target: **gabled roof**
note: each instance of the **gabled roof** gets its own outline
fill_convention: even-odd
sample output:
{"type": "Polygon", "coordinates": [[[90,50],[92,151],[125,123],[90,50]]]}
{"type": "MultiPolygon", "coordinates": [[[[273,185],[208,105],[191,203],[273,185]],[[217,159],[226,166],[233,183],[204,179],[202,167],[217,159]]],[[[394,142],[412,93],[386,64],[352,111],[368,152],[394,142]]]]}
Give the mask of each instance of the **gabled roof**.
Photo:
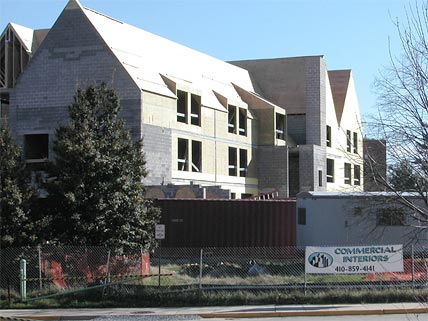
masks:
{"type": "Polygon", "coordinates": [[[335,108],[337,120],[339,124],[340,124],[345,104],[345,101],[349,85],[351,74],[351,70],[334,70],[332,71],[328,71],[329,80],[335,108]]]}
{"type": "Polygon", "coordinates": [[[44,39],[49,29],[42,29],[36,30],[11,22],[6,27],[3,31],[0,37],[1,38],[3,37],[6,31],[10,28],[18,39],[26,51],[31,55],[35,52],[40,44],[44,39]]]}
{"type": "Polygon", "coordinates": [[[213,91],[213,90],[230,99],[241,100],[232,83],[236,83],[241,87],[249,91],[254,91],[248,71],[166,39],[84,7],[76,0],[70,0],[64,10],[82,10],[100,36],[129,74],[140,89],[175,98],[175,94],[165,82],[165,77],[170,81],[194,86],[202,90],[202,105],[224,110],[213,91]]]}

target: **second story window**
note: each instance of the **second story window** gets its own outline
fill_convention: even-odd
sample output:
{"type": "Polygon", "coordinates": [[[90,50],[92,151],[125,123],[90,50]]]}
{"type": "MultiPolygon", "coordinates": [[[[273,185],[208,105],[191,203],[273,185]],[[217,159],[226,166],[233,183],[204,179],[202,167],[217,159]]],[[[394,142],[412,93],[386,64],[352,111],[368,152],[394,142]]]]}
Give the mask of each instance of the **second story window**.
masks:
{"type": "Polygon", "coordinates": [[[240,152],[239,157],[240,155],[239,162],[240,163],[239,170],[239,176],[244,177],[246,177],[247,173],[248,162],[247,157],[247,150],[243,149],[239,149],[240,152]]]}
{"type": "Polygon", "coordinates": [[[344,183],[347,184],[351,185],[351,164],[349,163],[345,163],[344,166],[344,183]]]}
{"type": "Polygon", "coordinates": [[[236,133],[236,106],[230,105],[228,105],[228,132],[231,133],[236,133]]]}
{"type": "Polygon", "coordinates": [[[354,185],[358,185],[362,184],[360,182],[360,177],[361,175],[360,170],[360,166],[358,165],[354,165],[354,185]]]}
{"type": "Polygon", "coordinates": [[[327,125],[326,128],[326,145],[327,147],[331,147],[331,127],[327,125]]]}
{"type": "Polygon", "coordinates": [[[237,176],[237,149],[232,147],[229,147],[228,154],[229,155],[228,162],[229,176],[237,176]]]}
{"type": "Polygon", "coordinates": [[[334,182],[334,160],[332,159],[327,159],[327,174],[326,176],[327,182],[332,183],[334,182]]]}
{"type": "Polygon", "coordinates": [[[201,97],[193,94],[191,94],[191,110],[190,114],[191,120],[191,124],[194,125],[200,126],[201,124],[201,97]]]}
{"type": "Polygon", "coordinates": [[[242,108],[239,108],[239,135],[246,136],[247,134],[247,110],[242,108]]]}
{"type": "Polygon", "coordinates": [[[275,127],[276,138],[281,140],[285,140],[285,115],[284,115],[277,113],[276,114],[276,129],[275,127]]]}
{"type": "Polygon", "coordinates": [[[199,141],[192,141],[192,157],[191,161],[192,165],[192,172],[202,172],[202,143],[199,141]]]}
{"type": "Polygon", "coordinates": [[[351,131],[347,130],[346,132],[347,146],[347,152],[351,152],[351,143],[352,145],[351,138],[351,131]]]}
{"type": "Polygon", "coordinates": [[[177,157],[178,161],[178,170],[181,171],[187,171],[188,169],[188,140],[179,138],[178,141],[178,153],[177,157]]]}
{"type": "Polygon", "coordinates": [[[188,122],[187,111],[187,93],[179,90],[177,90],[177,121],[180,122],[186,123],[188,122]]]}
{"type": "Polygon", "coordinates": [[[356,132],[354,132],[353,135],[353,152],[357,154],[358,152],[358,136],[356,132]]]}

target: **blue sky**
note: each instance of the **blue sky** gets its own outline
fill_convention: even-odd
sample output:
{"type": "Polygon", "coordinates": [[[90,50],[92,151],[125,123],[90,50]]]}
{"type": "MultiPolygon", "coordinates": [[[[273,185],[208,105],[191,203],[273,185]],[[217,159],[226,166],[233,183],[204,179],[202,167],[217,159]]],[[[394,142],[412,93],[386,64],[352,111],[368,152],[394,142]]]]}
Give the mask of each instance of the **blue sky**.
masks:
{"type": "MultiPolygon", "coordinates": [[[[315,55],[325,55],[328,69],[353,69],[361,113],[365,119],[370,114],[376,112],[376,96],[373,90],[373,82],[380,69],[389,64],[389,42],[394,53],[399,55],[400,49],[397,32],[393,23],[397,18],[401,21],[405,22],[405,10],[413,1],[397,0],[81,0],[82,5],[223,60],[235,60],[315,55]]],[[[34,29],[51,27],[69,0],[0,0],[0,27],[2,31],[8,22],[14,22],[34,29]]]]}

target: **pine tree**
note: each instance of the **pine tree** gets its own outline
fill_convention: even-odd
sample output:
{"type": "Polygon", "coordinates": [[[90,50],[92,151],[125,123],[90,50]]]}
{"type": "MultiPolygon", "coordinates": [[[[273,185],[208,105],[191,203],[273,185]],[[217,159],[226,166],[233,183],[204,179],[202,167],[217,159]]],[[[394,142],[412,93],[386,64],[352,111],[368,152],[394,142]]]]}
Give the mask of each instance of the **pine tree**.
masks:
{"type": "Polygon", "coordinates": [[[33,244],[37,238],[36,222],[32,222],[30,208],[33,194],[26,180],[27,176],[25,169],[25,165],[22,159],[21,150],[18,146],[13,143],[9,130],[6,126],[0,129],[0,248],[15,246],[25,246],[33,244]]]}
{"type": "Polygon", "coordinates": [[[144,155],[142,151],[142,141],[132,142],[129,131],[125,130],[123,120],[119,119],[120,107],[119,99],[113,90],[103,84],[99,86],[91,86],[84,90],[78,89],[74,98],[74,103],[69,106],[70,124],[57,129],[53,149],[56,155],[50,174],[54,181],[47,185],[49,203],[52,217],[51,240],[57,243],[79,245],[104,245],[122,248],[150,247],[153,241],[155,224],[160,212],[143,198],[144,190],[143,179],[146,175],[144,155]]]}

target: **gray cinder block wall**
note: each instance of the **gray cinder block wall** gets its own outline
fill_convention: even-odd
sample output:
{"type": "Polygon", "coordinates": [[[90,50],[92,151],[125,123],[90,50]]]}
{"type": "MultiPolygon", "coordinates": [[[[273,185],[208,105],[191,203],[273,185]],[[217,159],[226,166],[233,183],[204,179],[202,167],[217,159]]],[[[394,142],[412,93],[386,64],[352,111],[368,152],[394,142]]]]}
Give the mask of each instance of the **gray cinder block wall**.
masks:
{"type": "MultiPolygon", "coordinates": [[[[74,93],[78,87],[82,88],[103,82],[114,87],[120,99],[122,108],[121,116],[125,121],[125,126],[131,130],[132,138],[136,140],[144,137],[144,149],[146,153],[147,168],[151,170],[146,183],[153,184],[167,183],[171,181],[171,161],[169,157],[160,157],[161,153],[171,153],[171,134],[170,130],[148,126],[141,127],[142,102],[141,91],[105,43],[80,9],[66,8],[51,29],[43,43],[27,66],[25,71],[18,80],[16,88],[11,95],[11,105],[10,120],[12,132],[17,142],[24,145],[24,134],[48,133],[51,148],[56,128],[68,122],[68,107],[73,101],[74,93]]],[[[54,157],[50,150],[50,158],[54,157]]]]}

